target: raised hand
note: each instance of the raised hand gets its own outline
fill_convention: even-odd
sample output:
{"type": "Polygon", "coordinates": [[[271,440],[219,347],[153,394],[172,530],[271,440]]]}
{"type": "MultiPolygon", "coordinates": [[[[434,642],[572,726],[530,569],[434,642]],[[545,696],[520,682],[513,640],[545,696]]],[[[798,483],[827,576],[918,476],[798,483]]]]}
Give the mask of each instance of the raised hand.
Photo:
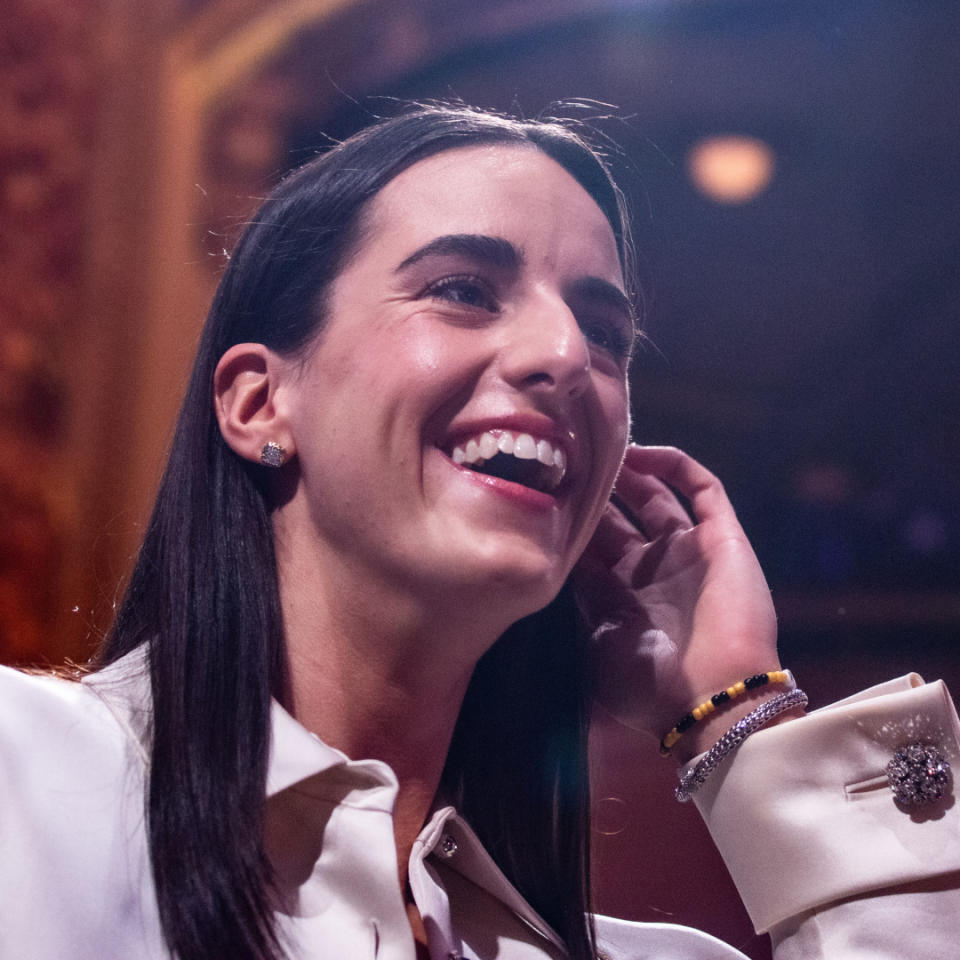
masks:
{"type": "MultiPolygon", "coordinates": [[[[623,723],[660,737],[684,713],[704,699],[741,678],[777,667],[776,620],[769,590],[756,558],[719,480],[693,459],[673,447],[629,447],[614,496],[624,509],[610,505],[574,574],[581,606],[593,630],[593,685],[596,700],[623,723]],[[677,495],[688,501],[689,513],[677,495]]],[[[688,755],[699,745],[697,736],[688,736],[682,753],[688,755]]]]}

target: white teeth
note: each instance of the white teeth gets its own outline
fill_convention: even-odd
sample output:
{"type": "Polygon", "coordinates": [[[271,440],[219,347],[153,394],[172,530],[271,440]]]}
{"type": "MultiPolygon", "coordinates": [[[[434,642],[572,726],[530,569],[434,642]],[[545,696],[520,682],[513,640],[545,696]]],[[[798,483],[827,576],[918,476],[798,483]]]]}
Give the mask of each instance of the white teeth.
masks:
{"type": "Polygon", "coordinates": [[[499,448],[497,437],[488,431],[481,436],[479,443],[479,449],[480,457],[485,460],[490,458],[496,454],[499,448]]]}
{"type": "Polygon", "coordinates": [[[567,456],[562,447],[553,445],[550,441],[543,439],[538,440],[528,433],[515,434],[505,430],[485,431],[478,436],[470,439],[462,446],[455,446],[450,455],[455,464],[479,467],[499,453],[512,455],[522,460],[535,460],[552,470],[545,482],[548,489],[555,489],[563,479],[567,469],[567,456]]]}
{"type": "Polygon", "coordinates": [[[532,436],[528,434],[521,434],[516,439],[513,455],[519,459],[530,460],[537,459],[537,446],[532,436]]]}

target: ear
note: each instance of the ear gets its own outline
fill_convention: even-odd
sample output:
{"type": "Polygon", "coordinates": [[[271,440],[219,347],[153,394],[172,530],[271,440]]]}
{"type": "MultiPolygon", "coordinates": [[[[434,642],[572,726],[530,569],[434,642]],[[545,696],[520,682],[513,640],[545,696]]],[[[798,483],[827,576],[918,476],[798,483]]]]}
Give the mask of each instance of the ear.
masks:
{"type": "Polygon", "coordinates": [[[260,343],[241,343],[233,346],[221,357],[214,374],[214,404],[220,430],[226,442],[234,452],[248,460],[259,463],[262,449],[267,442],[279,443],[284,449],[288,459],[295,453],[292,437],[287,421],[277,402],[277,388],[283,381],[287,363],[278,355],[260,343]]]}

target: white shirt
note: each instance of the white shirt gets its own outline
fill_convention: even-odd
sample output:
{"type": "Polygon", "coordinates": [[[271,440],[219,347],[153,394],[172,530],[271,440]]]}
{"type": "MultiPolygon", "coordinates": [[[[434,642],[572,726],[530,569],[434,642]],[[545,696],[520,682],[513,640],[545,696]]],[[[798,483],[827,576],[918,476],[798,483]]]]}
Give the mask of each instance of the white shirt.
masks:
{"type": "MultiPolygon", "coordinates": [[[[960,817],[956,803],[945,803],[932,817],[913,817],[899,810],[877,777],[894,749],[907,739],[935,738],[951,761],[960,761],[958,722],[942,684],[919,685],[919,678],[904,678],[800,720],[757,733],[710,779],[697,799],[758,929],[772,931],[778,960],[880,958],[943,960],[955,957],[960,923],[960,817]],[[886,893],[906,882],[923,886],[886,893]]],[[[0,959],[7,960],[156,960],[167,957],[158,921],[144,826],[143,799],[149,688],[135,655],[79,684],[0,669],[0,959]]],[[[298,853],[285,861],[296,896],[277,924],[295,960],[414,960],[414,946],[397,877],[392,811],[398,785],[390,768],[376,760],[353,761],[324,744],[274,703],[266,803],[267,841],[298,853]]],[[[409,865],[410,886],[428,933],[431,960],[545,960],[566,955],[557,935],[515,891],[453,807],[436,809],[413,847],[409,865]]],[[[601,953],[612,960],[742,960],[741,953],[698,931],[667,924],[643,924],[597,918],[601,953]]]]}

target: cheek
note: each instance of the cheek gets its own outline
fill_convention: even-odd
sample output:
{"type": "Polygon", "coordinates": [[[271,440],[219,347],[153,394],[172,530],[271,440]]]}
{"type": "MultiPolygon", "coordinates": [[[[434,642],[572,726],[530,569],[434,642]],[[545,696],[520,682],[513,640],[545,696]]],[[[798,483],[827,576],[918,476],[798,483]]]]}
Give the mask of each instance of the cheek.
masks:
{"type": "Polygon", "coordinates": [[[594,478],[595,487],[588,507],[587,522],[588,531],[585,539],[589,539],[604,510],[620,469],[629,439],[630,420],[629,413],[629,396],[624,383],[611,379],[597,387],[598,404],[592,430],[594,438],[592,449],[596,472],[594,478]]]}
{"type": "Polygon", "coordinates": [[[424,311],[413,315],[405,322],[396,343],[396,353],[425,372],[441,372],[446,369],[464,369],[482,361],[496,344],[489,330],[449,322],[429,311],[424,311]]]}
{"type": "Polygon", "coordinates": [[[446,346],[441,339],[435,336],[431,336],[422,331],[411,330],[406,337],[402,338],[397,350],[412,366],[420,375],[431,376],[442,370],[447,359],[446,355],[447,351],[446,346]]]}
{"type": "Polygon", "coordinates": [[[450,413],[467,402],[492,362],[493,349],[482,331],[451,329],[434,323],[412,330],[392,357],[386,361],[407,384],[407,391],[418,393],[421,409],[440,414],[446,407],[450,413]]]}
{"type": "Polygon", "coordinates": [[[473,364],[483,352],[482,331],[457,328],[444,322],[427,311],[421,311],[393,322],[388,329],[378,330],[376,349],[376,365],[388,379],[399,380],[408,379],[414,383],[420,377],[426,382],[435,381],[462,371],[473,364]]]}
{"type": "Polygon", "coordinates": [[[444,378],[444,373],[450,369],[449,359],[442,347],[433,340],[426,338],[420,338],[410,345],[409,349],[400,356],[394,356],[393,363],[402,362],[407,369],[407,374],[412,382],[428,390],[444,378]]]}
{"type": "Polygon", "coordinates": [[[630,429],[630,409],[629,390],[624,382],[615,381],[598,391],[600,396],[603,424],[599,427],[605,439],[603,451],[616,461],[616,469],[618,469],[629,439],[630,429]]]}

